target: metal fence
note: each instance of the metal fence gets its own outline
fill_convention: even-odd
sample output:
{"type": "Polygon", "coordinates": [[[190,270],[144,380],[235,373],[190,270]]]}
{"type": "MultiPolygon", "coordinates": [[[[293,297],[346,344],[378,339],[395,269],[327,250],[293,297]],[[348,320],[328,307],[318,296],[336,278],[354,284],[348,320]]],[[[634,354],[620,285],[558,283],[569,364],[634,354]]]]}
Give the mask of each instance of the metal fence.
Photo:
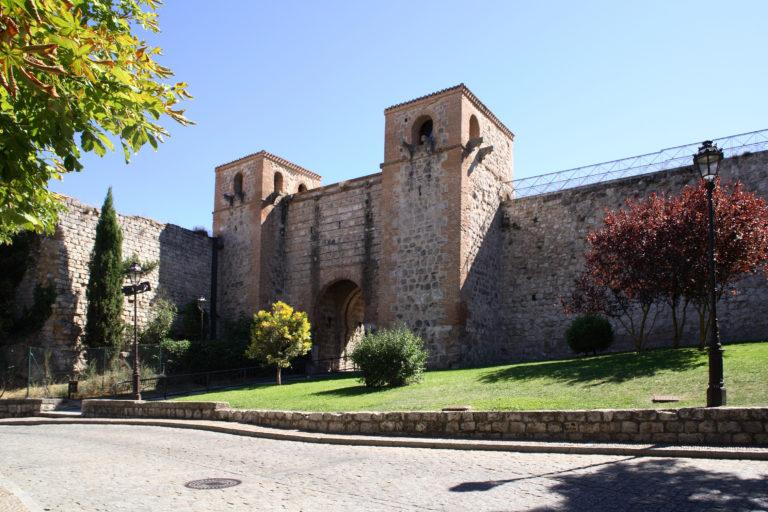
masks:
{"type": "MultiPolygon", "coordinates": [[[[274,383],[276,370],[271,366],[253,366],[234,369],[175,374],[163,374],[141,378],[141,389],[143,398],[164,398],[246,386],[274,383]]],[[[282,382],[289,383],[324,376],[356,372],[356,368],[349,357],[306,361],[300,360],[290,368],[282,369],[282,382]]],[[[126,379],[122,381],[114,383],[111,394],[113,398],[127,397],[131,394],[132,380],[126,379]]]]}
{"type": "MultiPolygon", "coordinates": [[[[78,398],[110,396],[115,383],[131,377],[133,356],[132,350],[120,350],[109,348],[74,349],[51,347],[39,347],[19,345],[0,346],[0,372],[7,376],[10,383],[5,391],[14,397],[59,398],[67,397],[73,391],[78,398]],[[77,382],[74,388],[69,388],[72,382],[77,382]]],[[[163,354],[159,345],[139,345],[142,376],[149,377],[163,373],[163,354]]]]}
{"type": "MultiPolygon", "coordinates": [[[[550,173],[513,180],[513,197],[517,198],[545,194],[606,181],[684,167],[692,167],[692,158],[701,143],[692,143],[685,145],[664,149],[657,152],[550,173]]],[[[724,152],[726,158],[745,154],[768,150],[768,129],[715,139],[714,141],[724,152]]]]}
{"type": "MultiPolygon", "coordinates": [[[[133,355],[131,350],[122,351],[108,348],[69,349],[20,345],[0,346],[0,379],[7,398],[33,397],[38,398],[92,398],[130,395],[131,385],[133,355]]],[[[194,393],[244,385],[274,382],[274,367],[264,365],[230,369],[189,373],[166,373],[165,357],[159,345],[139,345],[142,389],[144,395],[150,398],[194,393]]],[[[308,358],[297,359],[290,368],[283,370],[284,380],[289,381],[336,373],[353,372],[357,370],[349,357],[344,356],[339,358],[312,360],[308,358]]]]}

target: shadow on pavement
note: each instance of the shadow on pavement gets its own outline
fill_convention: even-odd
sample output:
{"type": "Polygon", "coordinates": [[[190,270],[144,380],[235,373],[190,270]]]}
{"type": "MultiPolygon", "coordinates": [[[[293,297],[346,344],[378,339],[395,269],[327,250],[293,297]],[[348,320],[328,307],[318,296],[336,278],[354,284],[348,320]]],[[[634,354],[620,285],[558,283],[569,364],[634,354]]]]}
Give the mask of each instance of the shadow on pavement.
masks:
{"type": "MultiPolygon", "coordinates": [[[[562,511],[586,511],[647,510],[689,511],[700,510],[747,511],[768,510],[768,483],[765,478],[743,478],[733,473],[710,471],[688,465],[684,460],[668,459],[638,459],[631,463],[629,458],[621,461],[574,468],[569,470],[497,481],[475,482],[465,482],[449,489],[454,492],[484,492],[502,485],[513,485],[516,481],[540,478],[550,494],[559,495],[560,501],[554,509],[562,511]]],[[[535,510],[554,510],[550,505],[535,510]]]]}

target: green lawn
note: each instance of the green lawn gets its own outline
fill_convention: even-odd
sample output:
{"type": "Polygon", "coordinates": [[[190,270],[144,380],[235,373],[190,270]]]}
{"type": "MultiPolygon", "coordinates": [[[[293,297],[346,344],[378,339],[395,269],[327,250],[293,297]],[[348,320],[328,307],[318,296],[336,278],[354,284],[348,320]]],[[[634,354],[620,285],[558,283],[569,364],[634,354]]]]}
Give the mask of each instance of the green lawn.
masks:
{"type": "MultiPolygon", "coordinates": [[[[265,385],[185,397],[179,400],[197,401],[202,400],[226,401],[236,408],[271,409],[317,411],[337,411],[438,410],[446,406],[469,405],[475,410],[574,409],[699,406],[703,405],[707,383],[707,354],[697,348],[653,350],[642,354],[625,353],[575,359],[478,368],[427,372],[421,382],[401,388],[370,390],[353,377],[340,377],[280,385],[265,385]],[[672,404],[653,404],[650,397],[655,394],[678,395],[682,401],[672,404]]],[[[768,405],[768,342],[727,345],[725,352],[725,376],[728,405],[768,405]]]]}

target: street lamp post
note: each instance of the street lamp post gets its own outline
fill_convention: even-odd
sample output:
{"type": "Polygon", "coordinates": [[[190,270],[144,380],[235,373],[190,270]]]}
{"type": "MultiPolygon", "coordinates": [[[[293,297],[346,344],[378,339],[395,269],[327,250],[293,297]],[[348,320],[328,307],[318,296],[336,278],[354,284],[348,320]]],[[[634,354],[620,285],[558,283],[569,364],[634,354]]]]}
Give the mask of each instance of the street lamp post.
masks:
{"type": "Polygon", "coordinates": [[[693,158],[695,166],[706,183],[709,222],[708,235],[708,264],[711,320],[710,320],[709,359],[709,383],[707,391],[707,407],[718,407],[726,404],[726,390],[724,384],[723,357],[723,351],[720,339],[716,308],[717,304],[715,248],[715,215],[713,201],[713,195],[719,164],[723,158],[723,152],[711,141],[704,141],[693,158]]]}
{"type": "Polygon", "coordinates": [[[139,365],[140,363],[138,351],[137,310],[137,299],[139,288],[139,282],[142,275],[142,268],[137,262],[133,262],[127,271],[132,284],[134,308],[133,364],[132,385],[132,396],[133,400],[141,400],[140,381],[140,370],[139,365]]]}
{"type": "Polygon", "coordinates": [[[206,301],[205,296],[200,296],[197,300],[197,305],[200,313],[200,317],[201,341],[205,339],[204,331],[205,333],[204,324],[204,305],[206,301]]]}

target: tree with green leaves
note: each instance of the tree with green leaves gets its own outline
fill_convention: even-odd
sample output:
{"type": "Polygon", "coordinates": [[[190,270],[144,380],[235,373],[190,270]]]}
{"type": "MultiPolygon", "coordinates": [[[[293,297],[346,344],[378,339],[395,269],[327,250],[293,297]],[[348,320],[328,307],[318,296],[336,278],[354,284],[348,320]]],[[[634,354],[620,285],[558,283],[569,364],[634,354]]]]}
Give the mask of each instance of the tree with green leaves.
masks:
{"type": "Polygon", "coordinates": [[[157,11],[159,0],[0,0],[0,156],[0,243],[10,243],[12,235],[23,230],[52,234],[62,205],[58,196],[48,189],[49,180],[62,178],[65,173],[82,170],[81,157],[84,151],[103,156],[116,140],[122,147],[126,161],[148,142],[154,148],[169,134],[158,122],[164,115],[183,125],[190,123],[176,104],[189,96],[186,83],[166,83],[173,73],[156,61],[161,49],[149,45],[133,33],[140,29],[158,33],[157,11]]]}
{"type": "Polygon", "coordinates": [[[122,314],[123,298],[122,289],[124,278],[122,252],[122,233],[113,204],[112,191],[110,187],[103,204],[96,230],[95,241],[89,265],[89,279],[87,289],[88,304],[84,342],[88,347],[115,346],[121,343],[123,327],[122,314]]]}
{"type": "Polygon", "coordinates": [[[250,358],[261,360],[276,367],[276,384],[281,385],[281,369],[290,367],[291,362],[294,358],[306,354],[311,348],[310,322],[305,312],[298,311],[282,301],[277,301],[272,306],[271,311],[260,310],[254,317],[251,326],[251,341],[245,355],[250,358]]]}

